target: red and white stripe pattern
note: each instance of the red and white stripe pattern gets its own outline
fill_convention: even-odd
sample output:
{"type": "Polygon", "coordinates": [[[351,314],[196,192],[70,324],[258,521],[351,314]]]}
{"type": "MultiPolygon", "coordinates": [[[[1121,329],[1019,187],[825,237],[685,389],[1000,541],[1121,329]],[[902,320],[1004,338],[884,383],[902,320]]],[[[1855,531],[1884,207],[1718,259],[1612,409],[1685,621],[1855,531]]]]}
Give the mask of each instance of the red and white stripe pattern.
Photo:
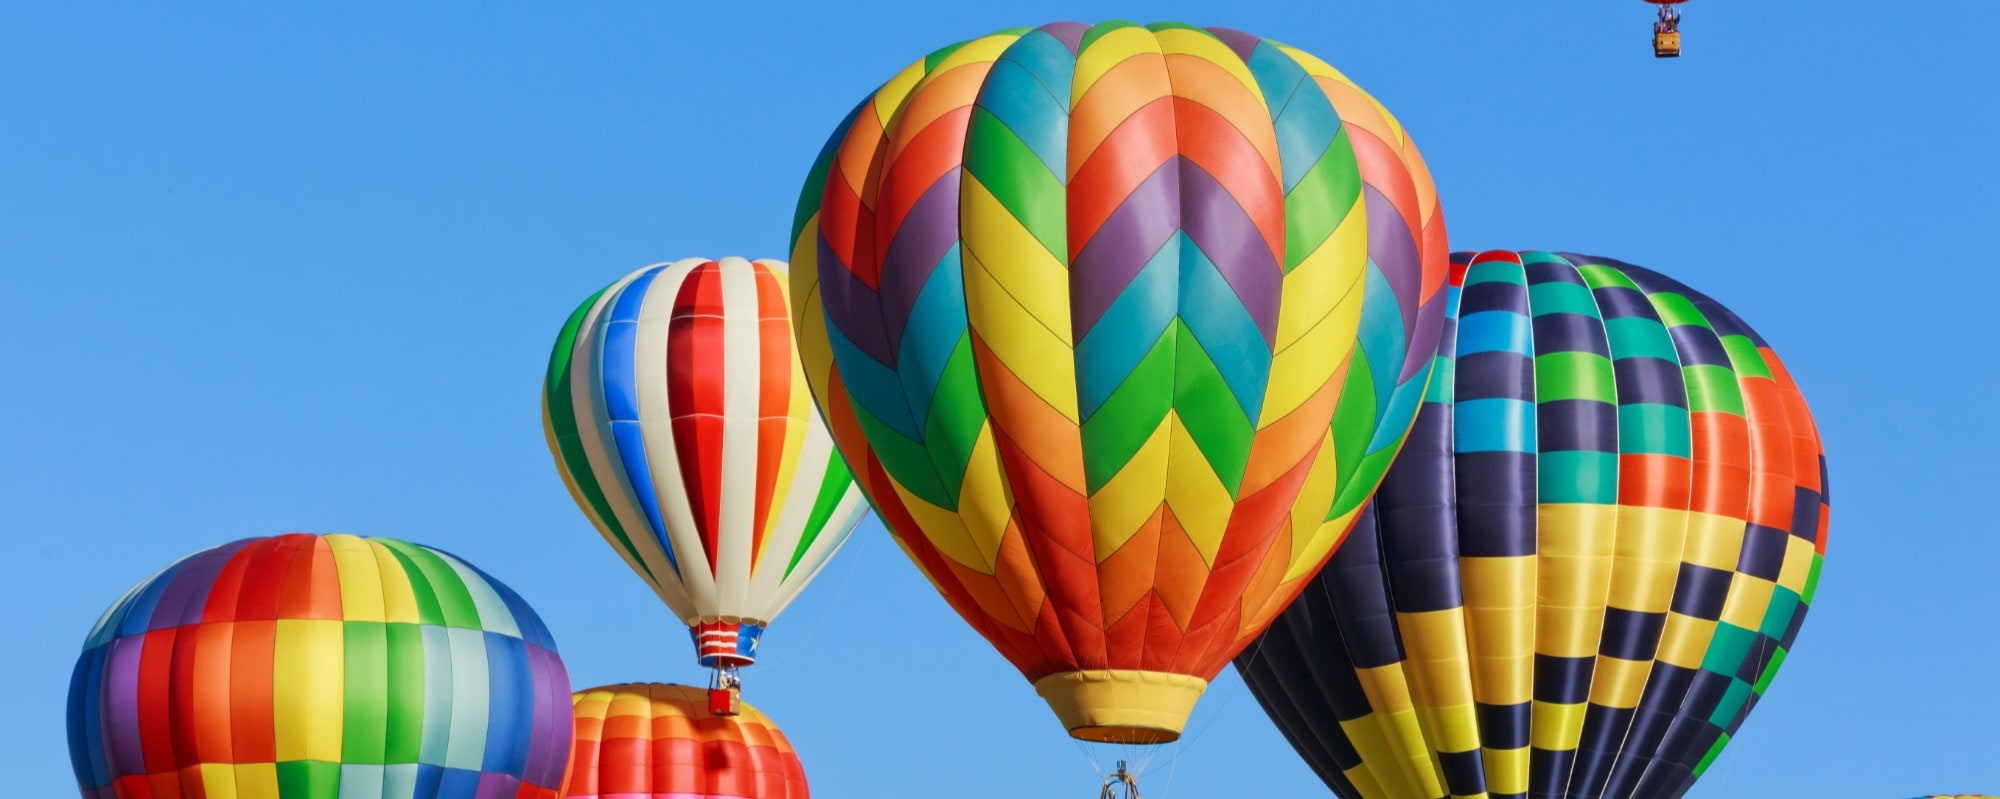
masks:
{"type": "Polygon", "coordinates": [[[793,344],[786,264],[781,261],[695,258],[639,269],[580,307],[552,360],[545,420],[557,462],[579,504],[627,561],[694,631],[701,646],[703,629],[742,629],[752,646],[731,641],[732,665],[749,661],[756,633],[793,599],[844,540],[867,508],[811,401],[793,344]]]}

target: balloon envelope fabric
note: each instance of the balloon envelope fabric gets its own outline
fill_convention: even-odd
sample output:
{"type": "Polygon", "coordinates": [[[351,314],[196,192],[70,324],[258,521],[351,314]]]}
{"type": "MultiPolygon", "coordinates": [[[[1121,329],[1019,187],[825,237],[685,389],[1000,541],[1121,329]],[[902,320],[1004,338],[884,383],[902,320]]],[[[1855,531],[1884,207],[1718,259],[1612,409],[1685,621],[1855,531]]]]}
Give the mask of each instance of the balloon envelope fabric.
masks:
{"type": "Polygon", "coordinates": [[[623,684],[588,689],[574,693],[575,731],[570,779],[564,796],[570,799],[807,799],[809,794],[803,768],[789,741],[767,717],[746,703],[739,703],[739,715],[721,718],[708,713],[707,692],[690,686],[659,684],[623,684]]]}
{"type": "Polygon", "coordinates": [[[637,270],[584,302],[564,326],[549,364],[543,408],[549,446],[571,495],[605,538],[691,630],[703,666],[752,663],[762,631],[827,563],[866,511],[866,505],[809,398],[794,349],[784,262],[692,258],[637,270]]]}
{"type": "Polygon", "coordinates": [[[1664,797],[1682,794],[1734,734],[1784,661],[1815,591],[1826,537],[1827,501],[1823,451],[1801,393],[1769,345],[1729,310],[1670,278],[1620,261],[1571,254],[1489,252],[1454,256],[1450,317],[1439,349],[1437,373],[1409,440],[1350,539],[1238,666],[1270,717],[1334,792],[1343,797],[1545,796],[1664,797]]]}
{"type": "Polygon", "coordinates": [[[1174,739],[1205,683],[1282,608],[1343,536],[1400,443],[1420,401],[1443,312],[1444,229],[1434,190],[1414,145],[1380,105],[1324,62],[1294,48],[1229,29],[1108,22],[1005,31],[938,50],[890,79],[836,128],[803,187],[794,233],[793,303],[808,381],[859,482],[909,556],[948,601],[1036,686],[1074,736],[1151,744],[1174,739]]]}
{"type": "Polygon", "coordinates": [[[563,779],[571,732],[570,682],[548,631],[527,603],[507,587],[450,554],[393,539],[291,534],[237,541],[186,557],[135,587],[108,610],[90,635],[72,676],[68,709],[69,744],[75,773],[85,799],[420,797],[554,799],[563,779]]]}

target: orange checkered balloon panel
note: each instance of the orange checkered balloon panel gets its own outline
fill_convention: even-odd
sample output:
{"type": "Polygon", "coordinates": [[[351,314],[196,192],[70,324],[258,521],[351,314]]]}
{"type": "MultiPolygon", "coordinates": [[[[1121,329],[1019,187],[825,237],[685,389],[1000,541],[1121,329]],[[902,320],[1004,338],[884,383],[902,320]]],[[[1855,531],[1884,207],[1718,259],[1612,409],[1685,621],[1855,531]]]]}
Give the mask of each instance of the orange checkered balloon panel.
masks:
{"type": "Polygon", "coordinates": [[[564,796],[573,799],[806,799],[809,795],[804,769],[786,737],[767,717],[746,703],[739,703],[739,715],[721,718],[708,712],[707,691],[683,685],[632,683],[585,689],[574,694],[575,729],[570,778],[564,796]]]}

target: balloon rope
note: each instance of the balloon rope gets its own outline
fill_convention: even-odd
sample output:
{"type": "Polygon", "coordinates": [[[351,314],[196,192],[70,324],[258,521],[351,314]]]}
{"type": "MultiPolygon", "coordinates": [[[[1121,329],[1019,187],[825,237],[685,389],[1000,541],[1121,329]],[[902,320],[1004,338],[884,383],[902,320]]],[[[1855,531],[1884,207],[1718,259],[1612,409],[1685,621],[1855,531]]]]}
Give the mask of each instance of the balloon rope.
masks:
{"type": "MultiPolygon", "coordinates": [[[[856,569],[850,565],[845,568],[845,573],[832,599],[822,605],[822,610],[811,624],[792,646],[781,656],[768,662],[758,661],[755,667],[760,674],[767,674],[789,661],[810,642],[840,604],[852,582],[856,569]]],[[[853,536],[844,545],[850,556],[844,559],[850,564],[860,556],[856,554],[866,548],[869,536],[853,536]]]]}

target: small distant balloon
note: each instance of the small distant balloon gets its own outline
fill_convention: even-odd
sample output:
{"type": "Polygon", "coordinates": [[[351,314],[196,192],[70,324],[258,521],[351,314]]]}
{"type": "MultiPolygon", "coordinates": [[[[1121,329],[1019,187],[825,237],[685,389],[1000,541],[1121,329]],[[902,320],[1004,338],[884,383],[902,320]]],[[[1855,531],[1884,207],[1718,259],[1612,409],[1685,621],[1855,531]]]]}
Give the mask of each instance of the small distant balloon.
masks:
{"type": "Polygon", "coordinates": [[[809,799],[805,772],[789,741],[773,722],[752,706],[741,702],[734,716],[716,716],[709,712],[707,691],[689,686],[631,683],[586,689],[574,693],[575,731],[570,779],[564,797],[573,799],[809,799]]]}

